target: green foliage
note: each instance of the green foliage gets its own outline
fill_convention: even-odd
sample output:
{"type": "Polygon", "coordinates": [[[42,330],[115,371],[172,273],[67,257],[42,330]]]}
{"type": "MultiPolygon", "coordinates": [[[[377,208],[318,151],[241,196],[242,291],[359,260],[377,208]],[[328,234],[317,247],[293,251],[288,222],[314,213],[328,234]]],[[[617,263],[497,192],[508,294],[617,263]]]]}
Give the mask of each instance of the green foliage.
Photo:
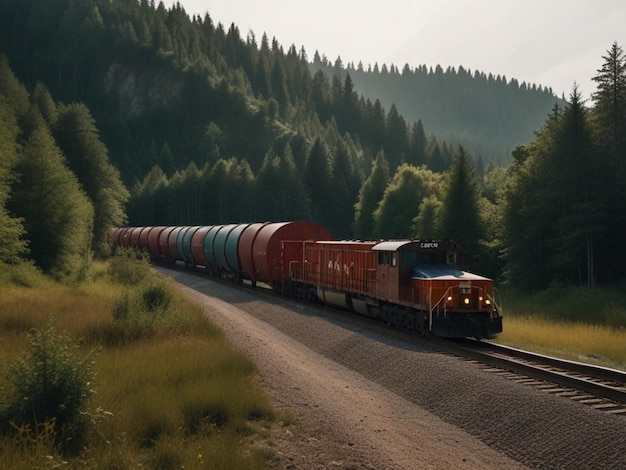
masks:
{"type": "Polygon", "coordinates": [[[296,167],[291,148],[287,146],[282,157],[276,155],[272,152],[267,152],[262,166],[257,175],[255,196],[256,206],[256,215],[259,220],[308,220],[311,215],[311,200],[301,176],[296,167]]]}
{"type": "MultiPolygon", "coordinates": [[[[79,288],[61,286],[57,283],[33,289],[3,288],[0,309],[7,317],[0,328],[0,342],[5,363],[16,357],[16,372],[24,375],[23,358],[34,353],[22,355],[27,329],[40,327],[48,317],[41,313],[42,307],[55,312],[55,324],[72,332],[61,335],[51,332],[45,345],[36,349],[43,355],[57,359],[67,358],[66,377],[71,375],[72,367],[97,370],[97,393],[89,395],[89,403],[79,415],[86,421],[71,426],[71,430],[82,428],[81,435],[62,442],[57,420],[41,418],[36,425],[11,424],[3,419],[0,436],[0,467],[14,469],[51,468],[147,468],[198,467],[251,469],[269,468],[274,458],[268,430],[277,425],[278,419],[266,395],[259,387],[254,362],[227,343],[223,332],[209,321],[200,307],[177,292],[171,291],[176,297],[170,301],[170,314],[160,322],[155,334],[140,341],[129,341],[127,322],[112,320],[111,309],[121,290],[119,283],[109,283],[105,275],[79,288]],[[69,339],[69,335],[83,339],[85,344],[102,345],[91,366],[91,357],[84,358],[69,339]]],[[[160,287],[151,290],[155,274],[150,277],[136,286],[136,295],[155,310],[167,302],[160,287]]],[[[0,380],[0,417],[6,417],[10,404],[24,402],[22,392],[13,392],[10,380],[0,380]]],[[[32,340],[43,344],[42,336],[50,329],[42,329],[32,340]]],[[[31,361],[34,370],[41,371],[43,362],[31,361]]],[[[50,402],[50,409],[66,412],[59,407],[50,402]]]]}
{"type": "Polygon", "coordinates": [[[377,156],[370,174],[361,186],[355,207],[354,234],[357,238],[366,239],[370,239],[374,234],[374,213],[380,200],[382,199],[384,192],[390,180],[390,172],[389,165],[382,151],[377,156]]]}
{"type": "Polygon", "coordinates": [[[441,202],[435,194],[422,199],[418,209],[418,215],[413,220],[414,225],[412,231],[415,238],[422,239],[437,239],[438,215],[441,208],[441,202]]]}
{"type": "Polygon", "coordinates": [[[18,432],[32,432],[36,435],[44,433],[54,436],[54,441],[65,450],[77,450],[81,446],[83,434],[87,423],[87,406],[93,393],[92,386],[93,375],[92,368],[95,355],[95,350],[80,359],[76,352],[79,346],[72,342],[68,334],[58,334],[51,323],[43,331],[33,330],[30,334],[30,350],[10,365],[7,378],[10,387],[7,400],[0,411],[1,429],[3,433],[18,432]]]}
{"type": "Polygon", "coordinates": [[[325,226],[329,226],[330,217],[327,212],[333,205],[335,194],[332,185],[333,178],[332,169],[332,158],[329,150],[326,144],[321,138],[317,138],[313,143],[308,156],[304,170],[303,177],[307,190],[312,202],[311,215],[312,221],[325,226]]]}
{"type": "Polygon", "coordinates": [[[120,179],[119,171],[109,162],[107,149],[100,139],[93,119],[87,107],[81,103],[76,103],[71,105],[61,106],[54,122],[54,132],[55,140],[68,160],[68,165],[76,176],[82,188],[86,193],[94,208],[93,234],[91,249],[98,255],[102,256],[108,252],[108,245],[106,241],[106,236],[111,227],[120,226],[126,221],[126,215],[124,211],[124,205],[130,195],[120,179]]]}
{"type": "MultiPolygon", "coordinates": [[[[506,167],[510,161],[510,153],[515,145],[532,139],[534,131],[539,127],[552,106],[556,103],[563,103],[551,90],[529,83],[520,83],[514,78],[497,75],[482,71],[471,71],[462,67],[454,68],[429,67],[422,65],[413,68],[407,64],[401,70],[395,65],[367,67],[350,63],[339,69],[331,61],[320,60],[318,56],[311,66],[312,74],[322,73],[327,77],[337,76],[339,80],[350,77],[353,90],[366,100],[379,101],[381,106],[390,109],[395,105],[400,116],[409,123],[421,120],[428,123],[429,131],[444,138],[454,147],[461,145],[473,155],[482,155],[487,164],[493,162],[506,167]]],[[[390,146],[384,148],[391,162],[400,154],[391,147],[399,141],[389,141],[390,146]]],[[[361,138],[374,141],[375,126],[370,126],[367,131],[373,134],[360,133],[361,138]]],[[[418,166],[426,162],[414,159],[405,153],[405,162],[418,166]]],[[[432,171],[443,171],[430,165],[432,171]]],[[[402,140],[405,135],[398,134],[402,140]]]]}
{"type": "Polygon", "coordinates": [[[507,303],[511,309],[520,314],[524,312],[550,319],[590,325],[601,325],[621,329],[626,328],[626,295],[623,286],[589,288],[562,284],[555,284],[540,292],[530,295],[514,289],[508,293],[507,303]]]}
{"type": "Polygon", "coordinates": [[[440,237],[451,239],[461,244],[470,250],[475,252],[479,246],[479,242],[484,236],[482,220],[479,203],[480,201],[481,191],[468,154],[460,147],[455,157],[455,161],[448,177],[439,218],[439,228],[438,232],[440,237]]]}
{"type": "Polygon", "coordinates": [[[513,167],[505,196],[504,227],[508,280],[515,285],[544,289],[554,282],[594,284],[599,276],[611,277],[612,260],[608,258],[615,254],[598,250],[597,241],[605,237],[607,228],[612,226],[609,207],[622,202],[610,200],[612,185],[606,185],[607,174],[602,155],[595,144],[587,113],[575,88],[570,98],[571,103],[562,111],[556,107],[534,142],[516,150],[516,163],[513,167]],[[601,266],[605,272],[597,270],[601,266]]]}
{"type": "Polygon", "coordinates": [[[110,278],[114,283],[125,286],[136,286],[140,284],[150,276],[150,261],[147,255],[139,252],[135,249],[118,247],[115,251],[114,255],[110,260],[107,271],[110,278]]]}
{"type": "Polygon", "coordinates": [[[173,297],[172,288],[162,280],[153,280],[144,282],[124,291],[113,307],[112,316],[114,323],[107,339],[108,344],[124,343],[135,340],[149,338],[163,325],[172,319],[173,313],[170,309],[173,297]]]}
{"type": "Polygon", "coordinates": [[[423,200],[435,194],[440,177],[424,167],[418,168],[405,164],[399,167],[392,180],[386,188],[377,208],[374,212],[374,234],[375,238],[387,239],[392,238],[410,238],[414,236],[412,224],[419,214],[419,209],[423,200]]]}
{"type": "Polygon", "coordinates": [[[59,150],[46,126],[42,123],[34,130],[24,146],[24,150],[15,170],[19,178],[14,185],[10,203],[11,210],[23,217],[29,243],[31,257],[42,270],[60,280],[70,281],[82,278],[85,274],[90,260],[90,248],[93,232],[93,208],[89,200],[80,187],[75,175],[67,168],[63,154],[59,150]]]}
{"type": "Polygon", "coordinates": [[[5,284],[26,287],[42,287],[51,283],[51,280],[39,269],[30,262],[20,262],[22,263],[5,265],[0,262],[0,284],[5,284]]]}
{"type": "Polygon", "coordinates": [[[622,48],[613,44],[595,78],[598,85],[593,107],[584,106],[576,92],[567,107],[549,89],[461,68],[376,66],[366,69],[315,55],[312,63],[292,46],[286,53],[276,40],[243,38],[236,25],[215,24],[209,16],[189,18],[180,5],[126,1],[0,1],[0,53],[0,91],[0,149],[10,157],[0,163],[0,236],[7,241],[0,250],[0,262],[15,264],[28,254],[45,272],[67,279],[83,271],[91,252],[105,253],[104,234],[124,219],[123,206],[128,196],[120,181],[135,185],[127,208],[133,225],[196,225],[266,220],[307,219],[322,223],[340,237],[371,238],[375,233],[374,212],[379,209],[379,228],[403,225],[391,236],[433,234],[432,226],[440,224],[439,237],[462,239],[495,274],[502,268],[502,252],[508,281],[542,289],[554,279],[568,283],[614,282],[624,276],[626,227],[626,172],[623,157],[626,146],[626,67],[622,48]],[[414,192],[396,204],[391,196],[401,194],[395,183],[382,201],[391,176],[405,163],[441,174],[451,169],[455,148],[462,147],[476,156],[474,175],[453,164],[448,193],[413,200],[414,192]],[[509,164],[512,145],[535,139],[513,150],[509,172],[483,184],[483,194],[470,182],[483,176],[484,165],[509,164]],[[52,205],[28,176],[32,172],[47,188],[50,180],[70,191],[52,205]],[[78,184],[62,184],[57,169],[75,174],[78,184]],[[384,215],[395,211],[406,219],[387,226],[384,215]],[[54,139],[41,139],[41,129],[52,128],[54,139]],[[15,76],[23,78],[33,91],[29,101],[28,91],[15,76]],[[61,220],[53,207],[68,215],[61,220]],[[94,206],[91,217],[85,199],[94,206]],[[506,185],[505,197],[497,189],[506,185]],[[40,163],[34,154],[46,155],[40,163]],[[386,161],[373,163],[381,154],[386,161]]]}
{"type": "Polygon", "coordinates": [[[0,263],[16,265],[27,252],[27,245],[23,238],[25,232],[22,220],[11,215],[6,206],[7,201],[10,197],[11,185],[15,179],[14,168],[18,155],[18,148],[17,141],[19,130],[16,113],[9,107],[7,98],[0,93],[0,241],[0,263]]]}

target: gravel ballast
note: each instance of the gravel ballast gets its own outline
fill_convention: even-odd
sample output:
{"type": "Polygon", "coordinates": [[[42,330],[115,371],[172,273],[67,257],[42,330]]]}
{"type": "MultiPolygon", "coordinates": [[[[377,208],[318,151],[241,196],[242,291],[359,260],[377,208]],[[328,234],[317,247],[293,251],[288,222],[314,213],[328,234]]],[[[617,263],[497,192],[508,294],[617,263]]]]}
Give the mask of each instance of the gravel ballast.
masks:
{"type": "Polygon", "coordinates": [[[526,468],[549,469],[579,469],[626,468],[626,418],[601,412],[590,407],[484,371],[472,363],[369,328],[358,323],[322,313],[303,305],[294,305],[279,298],[269,299],[219,283],[195,274],[159,268],[161,272],[177,281],[188,296],[201,305],[208,316],[223,328],[230,340],[253,358],[259,369],[261,380],[278,409],[291,412],[298,418],[300,432],[292,432],[285,428],[275,439],[279,457],[275,468],[314,469],[338,468],[407,469],[511,469],[526,468]]]}

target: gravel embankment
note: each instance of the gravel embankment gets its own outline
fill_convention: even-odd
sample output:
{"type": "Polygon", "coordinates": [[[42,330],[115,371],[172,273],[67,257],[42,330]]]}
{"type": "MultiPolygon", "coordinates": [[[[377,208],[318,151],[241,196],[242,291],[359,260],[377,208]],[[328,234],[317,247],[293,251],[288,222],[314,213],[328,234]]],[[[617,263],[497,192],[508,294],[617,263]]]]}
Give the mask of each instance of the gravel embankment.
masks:
{"type": "Polygon", "coordinates": [[[626,468],[626,418],[603,413],[581,404],[516,383],[496,374],[490,374],[458,358],[428,350],[419,346],[334,317],[329,317],[302,306],[293,306],[278,299],[270,302],[249,292],[241,292],[192,274],[158,268],[165,274],[174,278],[191,297],[204,306],[207,315],[224,329],[231,341],[248,353],[258,365],[263,385],[274,399],[277,408],[290,411],[297,416],[303,431],[292,433],[286,430],[276,438],[280,457],[276,468],[311,469],[445,469],[615,469],[626,468]]]}

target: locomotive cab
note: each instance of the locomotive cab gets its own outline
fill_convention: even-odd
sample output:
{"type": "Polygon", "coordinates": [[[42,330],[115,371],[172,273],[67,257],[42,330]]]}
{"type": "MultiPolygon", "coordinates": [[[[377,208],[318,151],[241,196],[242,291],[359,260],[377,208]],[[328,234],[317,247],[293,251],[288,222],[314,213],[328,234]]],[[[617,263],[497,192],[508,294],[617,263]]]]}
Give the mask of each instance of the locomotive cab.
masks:
{"type": "Polygon", "coordinates": [[[388,302],[409,306],[418,311],[427,312],[425,329],[440,337],[464,337],[491,338],[502,331],[502,319],[494,298],[492,280],[462,270],[459,266],[469,266],[470,254],[462,246],[450,241],[394,241],[379,243],[371,249],[378,252],[377,283],[377,297],[388,302]]]}

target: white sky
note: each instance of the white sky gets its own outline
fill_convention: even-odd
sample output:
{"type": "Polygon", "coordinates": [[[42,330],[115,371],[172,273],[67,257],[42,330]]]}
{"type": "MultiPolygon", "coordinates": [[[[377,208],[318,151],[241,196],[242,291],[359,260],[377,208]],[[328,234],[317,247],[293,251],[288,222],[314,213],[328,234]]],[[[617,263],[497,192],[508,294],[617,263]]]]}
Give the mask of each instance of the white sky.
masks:
{"type": "MultiPolygon", "coordinates": [[[[514,78],[521,82],[551,87],[558,96],[569,96],[575,82],[585,100],[596,90],[592,77],[604,62],[603,57],[615,41],[626,51],[626,1],[622,0],[178,0],[188,15],[208,13],[216,25],[220,21],[227,30],[232,22],[237,25],[243,38],[252,30],[259,44],[264,32],[271,41],[274,36],[286,51],[293,43],[299,51],[303,45],[308,57],[312,61],[316,49],[333,63],[339,55],[345,65],[350,62],[367,64],[394,64],[401,69],[406,64],[413,68],[421,65],[463,68],[514,78]]],[[[168,9],[175,0],[163,0],[168,9]]]]}

